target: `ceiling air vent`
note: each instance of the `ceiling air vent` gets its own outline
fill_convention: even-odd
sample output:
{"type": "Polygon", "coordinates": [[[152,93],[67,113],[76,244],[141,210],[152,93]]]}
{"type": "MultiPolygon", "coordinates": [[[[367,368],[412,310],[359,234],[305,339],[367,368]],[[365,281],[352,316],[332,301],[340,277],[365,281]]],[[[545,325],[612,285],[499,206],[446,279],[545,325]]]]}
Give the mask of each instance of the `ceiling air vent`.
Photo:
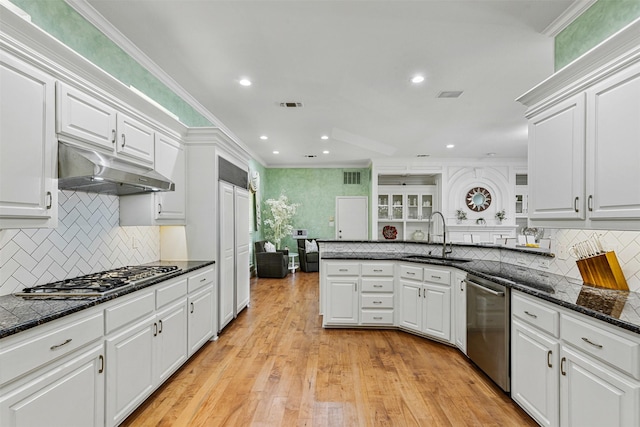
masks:
{"type": "Polygon", "coordinates": [[[360,185],[361,181],[361,174],[359,171],[355,171],[349,172],[350,171],[346,171],[344,172],[343,173],[343,184],[348,185],[360,185]]]}
{"type": "Polygon", "coordinates": [[[457,98],[461,96],[463,92],[464,91],[441,91],[437,96],[437,98],[457,98]]]}
{"type": "Polygon", "coordinates": [[[299,108],[303,107],[303,103],[299,102],[283,102],[279,103],[279,106],[285,108],[299,108]]]}

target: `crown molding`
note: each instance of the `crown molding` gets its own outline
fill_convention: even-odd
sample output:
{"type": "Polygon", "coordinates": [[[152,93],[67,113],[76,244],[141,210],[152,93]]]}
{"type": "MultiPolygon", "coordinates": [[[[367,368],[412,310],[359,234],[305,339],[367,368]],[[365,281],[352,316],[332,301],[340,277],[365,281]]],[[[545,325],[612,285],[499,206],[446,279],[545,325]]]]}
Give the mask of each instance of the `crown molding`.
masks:
{"type": "Polygon", "coordinates": [[[542,34],[551,37],[555,37],[572,23],[583,13],[599,0],[576,0],[557,18],[542,31],[542,34]]]}

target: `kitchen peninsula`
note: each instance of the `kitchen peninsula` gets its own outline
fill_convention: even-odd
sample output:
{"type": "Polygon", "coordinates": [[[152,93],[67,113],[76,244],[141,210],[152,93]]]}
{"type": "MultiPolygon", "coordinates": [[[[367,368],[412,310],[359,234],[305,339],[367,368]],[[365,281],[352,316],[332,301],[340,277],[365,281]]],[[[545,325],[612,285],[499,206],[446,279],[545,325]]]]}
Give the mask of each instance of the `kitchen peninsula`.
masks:
{"type": "Polygon", "coordinates": [[[612,425],[638,425],[640,419],[640,295],[635,292],[610,290],[584,285],[578,281],[534,268],[554,255],[522,249],[483,245],[453,245],[450,258],[439,257],[440,246],[418,242],[352,241],[320,241],[320,307],[324,327],[389,328],[398,329],[457,347],[468,357],[468,332],[483,327],[488,333],[496,327],[497,311],[491,306],[476,311],[476,304],[486,305],[489,300],[467,299],[470,292],[468,277],[475,276],[509,289],[511,309],[507,324],[507,334],[511,357],[510,388],[512,398],[541,425],[558,425],[560,417],[570,417],[572,422],[597,419],[612,425]],[[601,414],[609,414],[605,421],[601,414]]]}

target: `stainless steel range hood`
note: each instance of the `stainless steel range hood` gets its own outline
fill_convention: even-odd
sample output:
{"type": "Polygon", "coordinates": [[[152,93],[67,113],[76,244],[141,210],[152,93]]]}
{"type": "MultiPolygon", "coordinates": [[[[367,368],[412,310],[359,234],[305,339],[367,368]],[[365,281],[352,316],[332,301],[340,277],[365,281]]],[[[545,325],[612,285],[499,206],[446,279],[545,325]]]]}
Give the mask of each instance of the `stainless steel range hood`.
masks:
{"type": "Polygon", "coordinates": [[[58,143],[58,185],[59,189],[118,195],[126,195],[162,191],[174,191],[176,185],[167,178],[152,170],[124,162],[118,158],[93,151],[84,150],[62,143],[58,143]]]}

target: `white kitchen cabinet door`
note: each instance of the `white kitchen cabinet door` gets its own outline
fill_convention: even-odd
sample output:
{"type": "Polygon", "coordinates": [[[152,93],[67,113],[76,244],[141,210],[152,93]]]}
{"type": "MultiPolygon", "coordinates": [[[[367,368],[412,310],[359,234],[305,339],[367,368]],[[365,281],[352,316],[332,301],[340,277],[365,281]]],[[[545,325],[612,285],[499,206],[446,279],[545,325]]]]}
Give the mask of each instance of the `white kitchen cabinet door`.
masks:
{"type": "Polygon", "coordinates": [[[235,238],[234,234],[235,228],[234,195],[233,185],[224,182],[220,182],[219,187],[219,230],[220,234],[219,247],[219,287],[218,291],[219,317],[218,323],[220,331],[234,318],[235,296],[235,267],[236,263],[235,238]]]}
{"type": "Polygon", "coordinates": [[[3,51],[0,55],[0,228],[55,228],[57,224],[57,144],[55,132],[55,80],[51,76],[40,70],[3,51]]]}
{"type": "Polygon", "coordinates": [[[424,333],[447,342],[451,341],[451,289],[447,286],[437,285],[428,283],[423,286],[423,298],[424,302],[423,313],[423,331],[424,333]]]}
{"type": "Polygon", "coordinates": [[[547,110],[529,119],[529,147],[528,156],[529,188],[529,217],[534,220],[557,219],[585,219],[585,188],[584,184],[585,162],[585,94],[580,94],[570,98],[547,110]]]}
{"type": "Polygon", "coordinates": [[[423,306],[424,306],[422,293],[423,289],[422,284],[404,280],[400,280],[400,301],[399,326],[419,332],[422,332],[423,318],[423,306]]]}
{"type": "Polygon", "coordinates": [[[188,308],[189,312],[188,319],[188,357],[192,355],[207,341],[215,335],[214,304],[214,289],[212,284],[204,289],[188,297],[188,308]]]}
{"type": "MultiPolygon", "coordinates": [[[[587,186],[589,216],[592,220],[605,219],[640,219],[640,63],[596,85],[587,92],[587,186]]],[[[595,222],[591,225],[596,228],[595,222]]]]}
{"type": "Polygon", "coordinates": [[[327,302],[327,306],[325,307],[324,324],[328,325],[332,324],[337,325],[356,325],[359,321],[359,305],[358,278],[329,278],[326,280],[327,302]]]}
{"type": "Polygon", "coordinates": [[[616,372],[568,347],[562,346],[560,352],[561,361],[560,366],[561,375],[560,384],[560,404],[561,426],[572,427],[627,427],[640,425],[640,384],[616,372]]]}
{"type": "Polygon", "coordinates": [[[155,338],[156,346],[156,361],[155,366],[157,370],[155,376],[161,384],[187,360],[187,332],[187,302],[185,297],[177,303],[157,313],[156,320],[157,334],[155,338]]]}
{"type": "Polygon", "coordinates": [[[453,288],[454,295],[455,323],[455,343],[459,350],[463,352],[466,356],[467,353],[466,344],[466,334],[467,330],[466,325],[466,299],[467,295],[466,290],[466,284],[464,280],[466,276],[465,274],[456,273],[455,284],[453,288]]]}
{"type": "Polygon", "coordinates": [[[150,127],[131,117],[119,112],[117,115],[117,126],[116,151],[119,157],[143,165],[148,166],[150,169],[154,167],[154,148],[155,144],[154,132],[150,127]]]}
{"type": "Polygon", "coordinates": [[[547,336],[528,327],[519,321],[513,319],[511,333],[511,397],[542,426],[549,427],[559,426],[559,345],[557,340],[547,336]]]}
{"type": "Polygon", "coordinates": [[[186,160],[184,150],[180,143],[159,133],[155,133],[155,170],[172,181],[175,185],[175,191],[153,193],[155,194],[157,211],[156,220],[181,220],[183,225],[186,217],[185,209],[186,205],[186,160]]]}
{"type": "Polygon", "coordinates": [[[249,305],[250,295],[250,246],[251,242],[249,213],[250,211],[250,202],[249,193],[247,190],[235,187],[235,233],[236,263],[235,268],[236,294],[235,298],[236,304],[236,315],[243,309],[249,305]]]}
{"type": "Polygon", "coordinates": [[[60,363],[44,367],[32,380],[3,393],[0,398],[0,425],[16,427],[51,426],[104,426],[104,351],[102,342],[85,349],[76,351],[73,356],[60,363]]]}
{"type": "Polygon", "coordinates": [[[157,333],[157,327],[154,314],[134,324],[124,331],[106,339],[106,367],[107,371],[106,386],[106,426],[111,427],[117,425],[151,394],[156,385],[154,374],[154,350],[155,346],[154,337],[157,333]]]}
{"type": "Polygon", "coordinates": [[[83,92],[59,81],[57,87],[57,132],[64,136],[79,140],[111,153],[115,153],[116,133],[116,109],[83,92]]]}

